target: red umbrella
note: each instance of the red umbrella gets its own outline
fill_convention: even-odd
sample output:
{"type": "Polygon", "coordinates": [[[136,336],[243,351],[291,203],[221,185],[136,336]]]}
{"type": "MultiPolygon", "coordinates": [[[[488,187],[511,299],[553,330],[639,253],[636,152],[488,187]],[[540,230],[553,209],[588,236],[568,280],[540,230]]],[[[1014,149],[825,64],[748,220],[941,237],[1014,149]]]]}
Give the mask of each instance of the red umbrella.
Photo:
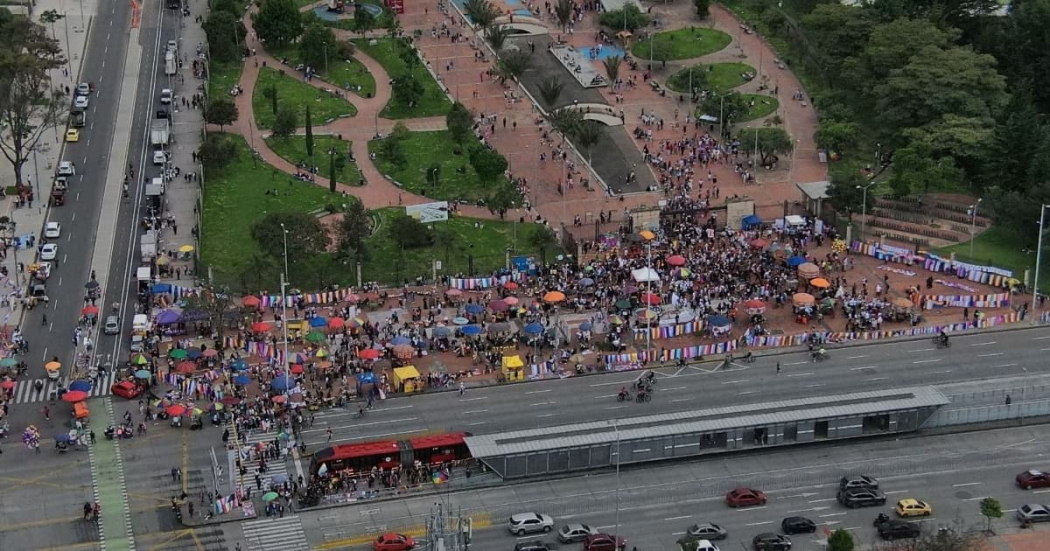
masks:
{"type": "Polygon", "coordinates": [[[180,373],[186,374],[193,373],[197,369],[196,365],[192,362],[188,361],[183,361],[176,365],[176,371],[180,373]]]}
{"type": "Polygon", "coordinates": [[[253,308],[258,307],[261,303],[261,299],[253,295],[249,295],[242,299],[242,305],[249,308],[253,308]]]}
{"type": "Polygon", "coordinates": [[[746,311],[750,314],[760,314],[764,312],[768,306],[764,301],[756,299],[752,299],[744,302],[743,305],[746,311]]]}
{"type": "Polygon", "coordinates": [[[768,246],[768,242],[763,239],[757,238],[750,242],[751,247],[758,249],[763,249],[768,246]]]}
{"type": "Polygon", "coordinates": [[[673,255],[666,258],[666,264],[677,267],[685,265],[687,261],[685,257],[681,255],[673,255]]]}
{"type": "Polygon", "coordinates": [[[301,364],[295,364],[291,367],[290,372],[297,375],[303,373],[304,369],[303,365],[301,364]]]}
{"type": "Polygon", "coordinates": [[[205,350],[202,354],[204,357],[209,358],[214,357],[219,355],[219,351],[217,349],[212,348],[205,350]]]}
{"type": "Polygon", "coordinates": [[[509,309],[510,305],[503,300],[493,300],[487,305],[490,309],[496,312],[503,312],[509,309]]]}
{"type": "Polygon", "coordinates": [[[97,315],[99,312],[99,307],[92,305],[88,305],[82,309],[82,315],[97,315]]]}
{"type": "Polygon", "coordinates": [[[328,320],[328,327],[332,329],[339,329],[345,327],[345,320],[340,317],[333,317],[328,320]]]}
{"type": "Polygon", "coordinates": [[[368,348],[358,353],[358,356],[363,359],[378,359],[380,356],[380,351],[372,348],[368,348]]]}
{"type": "Polygon", "coordinates": [[[643,293],[640,297],[640,299],[644,304],[652,306],[659,305],[662,301],[661,297],[654,293],[643,293]]]}
{"type": "Polygon", "coordinates": [[[12,380],[5,380],[1,382],[0,383],[0,389],[9,390],[15,388],[16,384],[16,382],[12,380]]]}
{"type": "Polygon", "coordinates": [[[220,400],[222,404],[230,406],[237,405],[240,403],[240,399],[236,397],[231,395],[227,395],[220,400]]]}
{"type": "Polygon", "coordinates": [[[344,299],[347,303],[352,304],[356,304],[361,301],[361,297],[356,294],[349,294],[344,299]]]}
{"type": "Polygon", "coordinates": [[[271,329],[271,324],[264,322],[255,322],[251,327],[252,332],[261,333],[269,332],[271,329]]]}
{"type": "Polygon", "coordinates": [[[502,286],[506,289],[510,290],[514,290],[519,288],[519,284],[513,281],[508,281],[502,286]]]}
{"type": "Polygon", "coordinates": [[[62,398],[64,402],[70,403],[74,403],[83,401],[88,398],[88,393],[84,391],[69,391],[64,394],[62,398]]]}
{"type": "Polygon", "coordinates": [[[179,404],[175,404],[168,407],[165,411],[169,416],[176,417],[180,416],[186,413],[187,409],[185,405],[179,404]]]}
{"type": "Polygon", "coordinates": [[[280,403],[284,403],[287,399],[286,396],[282,395],[276,395],[271,398],[272,402],[280,404],[280,403]]]}
{"type": "Polygon", "coordinates": [[[463,295],[462,291],[458,289],[450,289],[445,292],[446,296],[453,297],[458,297],[463,295]]]}

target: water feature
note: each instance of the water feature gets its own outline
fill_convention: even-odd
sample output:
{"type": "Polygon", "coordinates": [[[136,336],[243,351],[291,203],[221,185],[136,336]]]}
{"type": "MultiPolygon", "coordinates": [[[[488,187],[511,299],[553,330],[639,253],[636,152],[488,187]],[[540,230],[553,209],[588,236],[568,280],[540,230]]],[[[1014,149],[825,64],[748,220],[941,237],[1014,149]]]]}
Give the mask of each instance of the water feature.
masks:
{"type": "Polygon", "coordinates": [[[594,60],[603,60],[607,58],[615,56],[624,57],[625,51],[621,48],[617,46],[606,44],[602,44],[599,50],[597,46],[589,47],[580,47],[576,48],[580,53],[589,59],[594,60]]]}

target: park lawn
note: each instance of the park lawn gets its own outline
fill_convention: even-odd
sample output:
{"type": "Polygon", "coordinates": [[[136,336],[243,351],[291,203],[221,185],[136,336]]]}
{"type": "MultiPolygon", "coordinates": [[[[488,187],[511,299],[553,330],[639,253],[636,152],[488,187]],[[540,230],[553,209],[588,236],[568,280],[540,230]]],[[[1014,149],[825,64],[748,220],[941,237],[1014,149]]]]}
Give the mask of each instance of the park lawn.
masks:
{"type": "MultiPolygon", "coordinates": [[[[362,97],[372,97],[375,93],[375,78],[360,61],[352,58],[348,60],[340,59],[333,54],[329,58],[328,73],[323,71],[323,67],[314,68],[323,80],[330,84],[350,91],[362,97]]],[[[288,59],[290,64],[293,68],[300,63],[301,59],[298,45],[292,45],[279,48],[268,48],[267,51],[276,59],[288,59]]]]}
{"type": "Polygon", "coordinates": [[[643,61],[650,59],[650,46],[651,42],[656,49],[657,53],[664,52],[666,61],[696,58],[722,50],[731,43],[731,37],[722,31],[700,27],[692,27],[656,33],[651,40],[640,40],[633,46],[632,51],[636,58],[643,61]]]}
{"type": "Polygon", "coordinates": [[[345,160],[342,169],[335,174],[337,182],[354,186],[359,185],[361,175],[356,163],[349,161],[348,153],[350,142],[346,140],[340,140],[337,136],[325,134],[314,134],[314,154],[312,158],[307,156],[305,135],[294,135],[286,137],[269,136],[265,140],[268,146],[281,157],[296,165],[302,161],[319,168],[320,172],[315,176],[316,184],[327,186],[329,179],[329,160],[328,151],[333,148],[341,154],[345,160]]]}
{"type": "MultiPolygon", "coordinates": [[[[706,75],[706,80],[703,87],[710,90],[723,91],[737,87],[747,82],[742,75],[746,72],[755,73],[755,69],[747,64],[730,62],[728,63],[716,63],[708,65],[698,64],[692,67],[694,85],[696,85],[697,74],[702,70],[706,75]]],[[[688,67],[672,75],[666,82],[667,87],[678,92],[689,93],[690,68],[688,67]]]]}
{"type": "Polygon", "coordinates": [[[209,80],[209,98],[231,98],[230,92],[234,86],[240,81],[243,65],[243,61],[234,61],[230,62],[213,60],[209,66],[211,72],[209,80]]]}
{"type": "Polygon", "coordinates": [[[260,128],[271,128],[275,118],[271,105],[271,101],[263,92],[272,85],[276,85],[279,106],[291,105],[298,114],[298,127],[304,126],[306,104],[310,104],[312,121],[315,126],[324,125],[330,119],[356,115],[357,108],[341,97],[335,96],[304,82],[292,74],[283,73],[269,67],[265,67],[260,70],[252,100],[252,104],[256,122],[260,128]]]}
{"type": "Polygon", "coordinates": [[[497,188],[495,183],[483,184],[470,163],[467,151],[477,142],[469,142],[464,145],[464,151],[458,156],[453,151],[455,144],[447,130],[440,131],[411,132],[403,144],[406,160],[403,167],[399,167],[390,162],[378,153],[380,140],[369,141],[369,151],[377,154],[375,164],[380,171],[397,182],[407,191],[438,200],[450,200],[461,199],[471,201],[486,198],[497,188]],[[425,171],[434,164],[440,166],[439,182],[436,187],[427,183],[425,171]],[[455,171],[463,166],[466,170],[461,174],[455,171]]]}
{"type": "MultiPolygon", "coordinates": [[[[1012,234],[994,225],[975,237],[973,244],[973,256],[970,255],[970,242],[966,241],[938,249],[934,252],[947,258],[954,251],[958,260],[978,265],[989,266],[1012,270],[1015,278],[1022,280],[1025,270],[1030,269],[1034,275],[1036,256],[1034,251],[1026,251],[1024,246],[1012,234]]],[[[1046,272],[1044,268],[1041,272],[1040,289],[1044,292],[1050,291],[1050,281],[1042,277],[1046,272]]],[[[1047,264],[1045,257],[1042,263],[1047,264]]]]}
{"type": "MultiPolygon", "coordinates": [[[[390,236],[388,229],[391,220],[405,212],[402,208],[386,208],[371,211],[379,227],[367,241],[370,260],[362,266],[364,281],[373,280],[392,283],[421,276],[431,279],[433,260],[442,261],[442,268],[437,275],[451,275],[459,272],[466,273],[468,269],[468,255],[473,255],[474,275],[486,275],[497,269],[505,267],[506,252],[509,247],[512,255],[534,256],[539,260],[540,254],[531,247],[531,236],[542,229],[543,225],[532,223],[515,223],[509,218],[505,221],[452,216],[445,222],[435,222],[434,226],[445,225],[455,237],[452,245],[446,250],[445,246],[438,244],[423,248],[401,251],[399,246],[390,236]]],[[[545,253],[548,258],[554,258],[559,252],[554,245],[545,253]]]]}
{"type": "Polygon", "coordinates": [[[762,118],[775,112],[779,106],[778,100],[772,96],[760,94],[739,94],[747,102],[754,100],[755,104],[748,112],[738,117],[731,122],[736,123],[745,122],[762,118]]]}
{"type": "Polygon", "coordinates": [[[329,203],[344,201],[340,196],[331,194],[325,186],[301,182],[288,175],[279,172],[262,161],[253,161],[243,136],[223,134],[228,139],[237,141],[239,156],[223,169],[206,172],[203,196],[203,217],[201,235],[201,252],[203,264],[213,270],[216,277],[221,283],[240,288],[241,275],[248,269],[252,256],[261,252],[251,234],[252,226],[271,212],[310,212],[323,210],[329,203]],[[278,196],[269,195],[264,192],[276,189],[278,196]]]}
{"type": "MultiPolygon", "coordinates": [[[[392,120],[446,115],[453,105],[441,87],[421,62],[412,65],[411,72],[422,84],[424,92],[419,101],[412,107],[395,102],[392,98],[378,115],[392,120]]],[[[377,61],[385,70],[390,78],[394,78],[409,68],[399,54],[397,39],[387,38],[376,38],[374,39],[357,39],[353,40],[359,51],[377,61]]]]}

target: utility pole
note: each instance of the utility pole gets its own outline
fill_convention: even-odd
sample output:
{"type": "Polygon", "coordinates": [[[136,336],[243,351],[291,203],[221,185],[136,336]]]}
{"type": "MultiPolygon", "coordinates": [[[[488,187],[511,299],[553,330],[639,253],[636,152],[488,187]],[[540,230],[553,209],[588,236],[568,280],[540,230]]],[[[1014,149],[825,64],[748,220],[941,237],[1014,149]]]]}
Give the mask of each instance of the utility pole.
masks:
{"type": "Polygon", "coordinates": [[[426,523],[426,543],[429,549],[449,551],[469,551],[472,537],[472,519],[462,516],[461,511],[453,515],[450,510],[450,505],[446,502],[439,502],[432,509],[426,523]]]}

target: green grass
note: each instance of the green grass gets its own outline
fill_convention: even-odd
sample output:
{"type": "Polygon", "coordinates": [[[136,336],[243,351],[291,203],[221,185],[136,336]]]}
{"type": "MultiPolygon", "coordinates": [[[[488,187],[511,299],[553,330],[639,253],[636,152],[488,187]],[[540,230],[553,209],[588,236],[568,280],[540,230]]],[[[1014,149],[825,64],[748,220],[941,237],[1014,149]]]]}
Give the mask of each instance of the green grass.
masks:
{"type": "Polygon", "coordinates": [[[300,10],[305,7],[316,2],[318,0],[293,0],[293,2],[300,10]]]}
{"type": "Polygon", "coordinates": [[[768,95],[756,94],[739,94],[747,102],[754,100],[755,104],[749,111],[732,122],[737,123],[745,122],[761,118],[775,112],[779,106],[778,100],[774,97],[768,95]]]}
{"type": "Polygon", "coordinates": [[[327,120],[347,116],[354,116],[357,112],[356,107],[344,99],[325,92],[303,81],[292,74],[284,74],[270,67],[260,69],[252,100],[253,111],[259,128],[269,128],[273,126],[274,116],[270,99],[263,94],[272,85],[276,85],[279,106],[290,105],[298,112],[298,126],[304,126],[305,110],[307,104],[311,105],[312,122],[316,127],[325,124],[327,120]]]}
{"type": "Polygon", "coordinates": [[[325,186],[300,182],[261,161],[253,161],[243,136],[225,135],[228,139],[237,141],[239,156],[222,170],[206,172],[203,199],[203,218],[201,236],[201,251],[203,264],[211,267],[223,283],[240,288],[238,282],[244,271],[248,269],[252,255],[261,252],[251,235],[252,226],[271,212],[308,212],[323,209],[330,203],[344,201],[340,196],[331,194],[325,186]],[[264,192],[276,189],[278,196],[269,195],[264,192]]]}
{"type": "Polygon", "coordinates": [[[708,65],[698,64],[690,68],[682,69],[667,79],[666,86],[672,90],[689,94],[690,70],[692,70],[693,86],[705,89],[723,91],[737,87],[747,82],[742,75],[747,72],[755,75],[755,69],[747,64],[731,62],[733,63],[716,63],[708,65]],[[698,75],[702,73],[706,76],[706,80],[701,84],[698,80],[698,75]]]}
{"type": "Polygon", "coordinates": [[[243,62],[237,61],[232,62],[214,61],[210,62],[209,96],[212,98],[221,98],[219,97],[231,98],[230,91],[240,80],[243,67],[243,62]]]}
{"type": "MultiPolygon", "coordinates": [[[[482,183],[471,165],[466,150],[474,144],[468,143],[460,155],[453,154],[454,143],[448,131],[429,131],[427,132],[412,132],[403,144],[406,160],[404,166],[399,167],[378,155],[375,161],[378,169],[401,184],[405,190],[439,200],[465,199],[471,201],[486,197],[497,187],[492,184],[487,185],[482,183]],[[427,183],[425,170],[435,164],[440,166],[439,183],[436,187],[427,183]],[[465,167],[464,174],[457,173],[456,168],[465,167]]],[[[378,152],[379,140],[369,142],[369,152],[378,152]]]]}
{"type": "Polygon", "coordinates": [[[657,53],[666,53],[661,58],[669,61],[696,58],[722,50],[731,43],[731,36],[721,31],[700,27],[694,27],[656,33],[651,39],[641,39],[632,47],[632,53],[640,60],[648,60],[650,56],[650,47],[651,41],[657,53]]]}
{"type": "Polygon", "coordinates": [[[329,160],[328,151],[333,148],[342,155],[345,160],[342,170],[338,171],[336,175],[336,180],[341,183],[354,186],[358,185],[361,178],[360,172],[355,163],[349,161],[347,154],[350,142],[346,140],[340,140],[336,135],[314,134],[314,155],[311,159],[306,152],[306,140],[304,135],[295,135],[287,137],[276,137],[272,136],[265,139],[266,143],[273,151],[286,160],[297,165],[301,160],[319,168],[320,172],[315,178],[318,185],[327,186],[329,179],[329,160]]]}
{"type": "MultiPolygon", "coordinates": [[[[316,69],[322,79],[333,85],[350,91],[362,97],[372,97],[375,93],[375,78],[360,61],[352,58],[348,60],[338,59],[334,54],[329,57],[328,71],[323,71],[323,67],[316,69]]],[[[277,59],[287,58],[290,64],[294,66],[301,62],[301,55],[297,46],[287,46],[280,48],[267,48],[268,52],[277,59]]]]}
{"type": "MultiPolygon", "coordinates": [[[[933,252],[946,257],[955,252],[957,260],[978,265],[989,266],[1011,270],[1017,279],[1023,280],[1025,270],[1030,269],[1034,272],[1036,260],[1034,251],[1026,253],[1025,248],[1013,235],[999,227],[993,226],[975,237],[973,244],[973,256],[970,255],[970,245],[968,241],[938,249],[933,252]]],[[[1041,281],[1041,290],[1045,292],[1050,291],[1050,281],[1041,281]]]]}
{"type": "MultiPolygon", "coordinates": [[[[391,100],[378,115],[393,120],[446,115],[452,104],[437,82],[422,63],[413,63],[410,70],[423,85],[424,93],[421,99],[412,107],[391,100]]],[[[373,58],[383,67],[390,77],[394,78],[410,68],[399,55],[399,47],[395,38],[379,38],[371,40],[361,39],[352,40],[360,51],[373,58]],[[368,44],[373,40],[375,45],[368,44]]]]}
{"type": "MultiPolygon", "coordinates": [[[[433,260],[442,261],[442,268],[437,275],[461,273],[466,273],[468,269],[468,254],[473,257],[474,271],[476,275],[488,274],[494,270],[504,267],[508,247],[512,249],[512,255],[540,256],[531,245],[531,236],[541,230],[542,225],[531,223],[514,224],[512,220],[503,221],[453,216],[446,222],[436,222],[434,226],[445,226],[455,238],[448,250],[440,244],[424,248],[401,251],[398,245],[388,234],[391,219],[404,213],[404,209],[388,208],[372,211],[380,229],[366,241],[371,259],[362,266],[364,281],[375,280],[391,283],[421,276],[431,279],[433,260]]],[[[552,248],[546,252],[547,259],[554,258],[559,252],[552,248]]]]}

